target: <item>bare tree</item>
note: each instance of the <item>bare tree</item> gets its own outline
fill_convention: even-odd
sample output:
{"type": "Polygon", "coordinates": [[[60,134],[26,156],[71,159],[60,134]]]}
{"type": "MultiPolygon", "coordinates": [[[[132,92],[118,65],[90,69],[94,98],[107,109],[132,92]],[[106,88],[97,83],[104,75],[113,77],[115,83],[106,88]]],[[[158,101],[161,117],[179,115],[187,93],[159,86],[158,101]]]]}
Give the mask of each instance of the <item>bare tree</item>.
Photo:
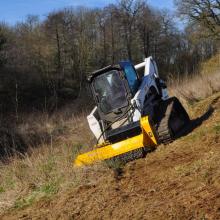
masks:
{"type": "Polygon", "coordinates": [[[219,39],[220,35],[220,1],[218,0],[176,0],[176,3],[179,13],[184,16],[189,18],[190,20],[195,22],[201,25],[209,30],[210,34],[206,36],[208,36],[212,35],[219,39]]]}
{"type": "Polygon", "coordinates": [[[128,58],[131,60],[132,60],[132,46],[135,34],[135,30],[136,26],[135,27],[136,21],[136,19],[142,7],[143,1],[127,0],[121,0],[119,4],[118,12],[118,16],[121,22],[123,29],[124,32],[123,35],[127,51],[128,58]]]}

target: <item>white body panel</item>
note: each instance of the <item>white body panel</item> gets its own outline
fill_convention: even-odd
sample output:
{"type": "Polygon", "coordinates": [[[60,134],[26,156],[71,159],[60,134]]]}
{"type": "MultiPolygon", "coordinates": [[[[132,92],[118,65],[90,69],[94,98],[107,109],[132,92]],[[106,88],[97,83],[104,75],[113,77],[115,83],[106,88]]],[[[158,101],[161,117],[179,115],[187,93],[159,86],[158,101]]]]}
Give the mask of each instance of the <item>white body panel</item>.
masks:
{"type": "MultiPolygon", "coordinates": [[[[139,108],[135,110],[134,114],[133,121],[137,121],[140,120],[141,114],[142,109],[143,111],[143,107],[145,99],[146,96],[149,91],[150,87],[154,87],[159,94],[159,91],[157,87],[155,79],[160,77],[159,76],[157,66],[155,62],[152,57],[149,57],[145,59],[144,62],[137,65],[135,65],[135,69],[137,70],[141,68],[145,67],[144,74],[141,85],[139,89],[132,100],[132,103],[136,103],[136,106],[139,108]]],[[[166,100],[169,96],[166,89],[163,89],[162,91],[162,95],[162,99],[166,100]],[[166,90],[166,91],[163,91],[164,90],[166,90]]]]}
{"type": "Polygon", "coordinates": [[[105,141],[103,139],[103,137],[101,137],[102,131],[101,132],[101,127],[99,123],[99,122],[95,116],[96,114],[97,116],[97,105],[87,117],[87,120],[89,124],[89,126],[91,130],[96,138],[96,139],[100,139],[100,143],[101,142],[105,141]]]}
{"type": "MultiPolygon", "coordinates": [[[[134,107],[135,105],[135,110],[133,114],[133,120],[134,122],[140,120],[142,111],[144,106],[145,99],[148,92],[151,87],[154,87],[159,94],[159,89],[157,88],[156,81],[155,79],[160,77],[159,76],[157,66],[155,62],[152,57],[148,57],[142,63],[135,65],[135,69],[137,70],[144,67],[144,76],[142,77],[142,81],[140,87],[131,101],[134,107]]],[[[96,111],[97,113],[97,108],[96,106],[88,117],[87,117],[90,128],[93,133],[98,140],[99,138],[102,143],[103,139],[99,137],[101,136],[102,133],[100,125],[96,117],[95,116],[96,111]]],[[[167,89],[162,89],[162,99],[164,100],[169,98],[168,94],[167,89]]]]}

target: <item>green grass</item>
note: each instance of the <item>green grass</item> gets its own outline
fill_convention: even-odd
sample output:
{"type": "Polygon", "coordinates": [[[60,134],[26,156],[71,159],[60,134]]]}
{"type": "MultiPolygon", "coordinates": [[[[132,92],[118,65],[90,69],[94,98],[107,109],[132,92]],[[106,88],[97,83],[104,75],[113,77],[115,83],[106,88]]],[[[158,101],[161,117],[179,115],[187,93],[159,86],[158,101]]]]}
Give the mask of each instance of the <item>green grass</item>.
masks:
{"type": "Polygon", "coordinates": [[[4,187],[0,186],[0,193],[6,192],[5,191],[4,187]]]}
{"type": "Polygon", "coordinates": [[[84,146],[80,143],[76,143],[78,144],[74,144],[72,147],[72,153],[73,157],[72,160],[74,160],[80,153],[80,151],[83,147],[84,146]]]}
{"type": "Polygon", "coordinates": [[[57,193],[58,193],[59,189],[59,183],[57,182],[50,182],[41,186],[35,190],[27,196],[26,197],[21,199],[17,199],[14,204],[14,208],[16,209],[20,209],[25,207],[30,206],[37,201],[38,201],[41,199],[46,199],[51,198],[51,196],[57,193]]]}
{"type": "Polygon", "coordinates": [[[14,180],[12,175],[8,176],[6,176],[4,183],[4,184],[7,188],[8,189],[14,189],[16,185],[15,181],[14,180]]]}
{"type": "Polygon", "coordinates": [[[14,208],[19,209],[32,205],[36,199],[37,195],[36,192],[33,192],[33,193],[25,198],[21,199],[18,199],[15,201],[14,208]]]}
{"type": "Polygon", "coordinates": [[[186,136],[186,139],[190,141],[195,141],[200,139],[204,136],[210,135],[208,134],[211,132],[215,132],[216,134],[220,134],[220,124],[216,125],[212,128],[207,128],[199,127],[198,131],[195,132],[190,134],[191,135],[186,136]]]}
{"type": "Polygon", "coordinates": [[[220,134],[220,125],[219,124],[215,126],[214,127],[214,131],[217,133],[215,134],[220,134]]]}
{"type": "Polygon", "coordinates": [[[204,162],[202,160],[198,160],[196,161],[192,162],[194,163],[188,164],[179,165],[175,167],[174,168],[174,169],[177,175],[182,176],[191,175],[189,174],[194,174],[198,173],[201,169],[201,166],[202,168],[204,162]]]}
{"type": "Polygon", "coordinates": [[[49,182],[51,183],[47,183],[40,187],[39,192],[40,192],[48,196],[55,194],[59,191],[59,184],[55,182],[49,182]]]}
{"type": "Polygon", "coordinates": [[[41,172],[48,174],[46,173],[51,173],[53,171],[55,164],[55,158],[51,156],[50,156],[46,162],[40,165],[39,169],[41,170],[39,171],[43,171],[41,172]]]}
{"type": "Polygon", "coordinates": [[[192,133],[186,137],[186,139],[193,141],[199,140],[199,139],[205,135],[206,135],[207,131],[206,129],[202,128],[200,128],[200,130],[194,133],[192,133]]]}

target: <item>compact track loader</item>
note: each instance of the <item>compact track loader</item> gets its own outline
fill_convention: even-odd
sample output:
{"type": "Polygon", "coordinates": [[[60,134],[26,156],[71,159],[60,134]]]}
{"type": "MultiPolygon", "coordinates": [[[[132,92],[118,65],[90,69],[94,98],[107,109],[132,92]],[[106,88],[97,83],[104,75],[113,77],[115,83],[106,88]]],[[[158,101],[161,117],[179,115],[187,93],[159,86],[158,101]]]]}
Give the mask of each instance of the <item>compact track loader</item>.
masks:
{"type": "Polygon", "coordinates": [[[74,164],[78,166],[86,165],[94,163],[98,161],[113,161],[117,159],[126,162],[142,157],[151,149],[156,147],[160,143],[168,144],[172,141],[190,120],[188,115],[184,108],[176,97],[169,97],[166,85],[162,79],[160,79],[155,61],[150,57],[139,64],[134,66],[128,61],[119,62],[119,65],[109,66],[94,72],[88,76],[88,80],[96,105],[92,112],[87,117],[90,128],[97,140],[97,144],[92,151],[80,155],[75,159],[74,164]],[[145,69],[142,77],[137,74],[137,70],[143,68],[145,69]]]}

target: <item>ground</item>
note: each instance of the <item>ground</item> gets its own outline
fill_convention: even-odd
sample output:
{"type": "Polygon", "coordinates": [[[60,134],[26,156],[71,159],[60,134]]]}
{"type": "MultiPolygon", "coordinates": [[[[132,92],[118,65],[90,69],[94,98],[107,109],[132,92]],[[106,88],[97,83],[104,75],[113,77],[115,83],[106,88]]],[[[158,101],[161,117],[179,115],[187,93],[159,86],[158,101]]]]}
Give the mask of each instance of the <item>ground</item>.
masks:
{"type": "Polygon", "coordinates": [[[48,199],[44,198],[28,206],[10,209],[1,216],[0,219],[4,220],[15,219],[121,219],[211,219],[215,220],[220,219],[220,92],[191,106],[191,114],[192,122],[190,132],[172,143],[168,145],[160,145],[155,151],[150,153],[144,158],[129,163],[117,174],[112,170],[103,165],[99,164],[92,167],[80,168],[78,172],[82,172],[86,180],[74,187],[60,192],[53,197],[48,199]]]}

